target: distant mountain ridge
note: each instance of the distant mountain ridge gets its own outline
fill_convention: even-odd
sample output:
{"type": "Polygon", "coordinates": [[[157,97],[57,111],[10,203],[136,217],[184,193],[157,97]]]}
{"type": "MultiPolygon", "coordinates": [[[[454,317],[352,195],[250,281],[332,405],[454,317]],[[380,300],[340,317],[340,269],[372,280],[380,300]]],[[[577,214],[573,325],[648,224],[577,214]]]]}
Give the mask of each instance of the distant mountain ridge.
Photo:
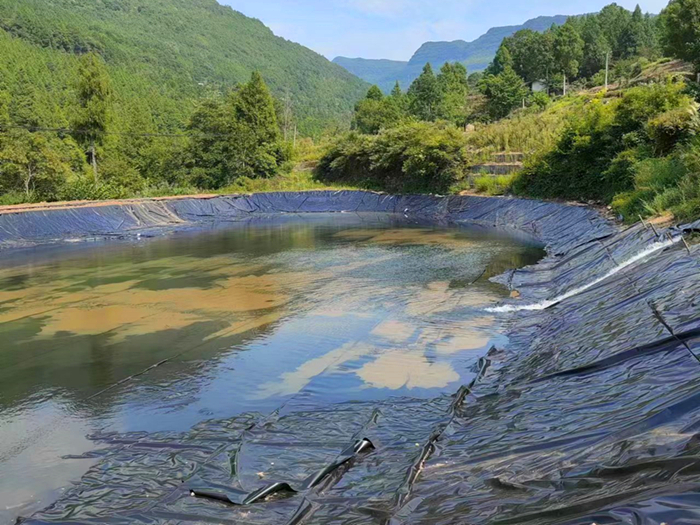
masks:
{"type": "Polygon", "coordinates": [[[422,45],[408,62],[385,60],[376,60],[357,58],[336,57],[333,61],[367,82],[377,85],[386,92],[390,91],[398,79],[404,89],[419,75],[425,64],[429,62],[437,69],[447,62],[460,62],[467,66],[470,73],[484,70],[493,59],[503,39],[510,36],[523,29],[542,32],[554,25],[563,25],[569,17],[564,15],[556,16],[542,16],[529,20],[522,25],[498,27],[492,28],[483,35],[471,42],[460,40],[449,42],[429,42],[422,45]]]}

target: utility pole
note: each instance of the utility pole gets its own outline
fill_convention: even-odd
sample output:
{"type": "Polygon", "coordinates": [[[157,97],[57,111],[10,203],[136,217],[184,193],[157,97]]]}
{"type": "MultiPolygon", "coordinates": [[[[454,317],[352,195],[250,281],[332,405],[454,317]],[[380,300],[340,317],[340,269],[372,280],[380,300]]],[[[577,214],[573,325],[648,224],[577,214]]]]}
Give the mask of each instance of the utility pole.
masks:
{"type": "Polygon", "coordinates": [[[563,76],[563,96],[566,97],[567,93],[567,78],[565,73],[563,76]]]}
{"type": "Polygon", "coordinates": [[[605,73],[605,90],[607,91],[609,84],[609,64],[610,52],[608,51],[606,52],[605,73]]]}
{"type": "Polygon", "coordinates": [[[95,140],[96,139],[92,138],[90,146],[90,154],[92,167],[95,180],[95,182],[98,182],[98,172],[96,154],[95,140]]]}

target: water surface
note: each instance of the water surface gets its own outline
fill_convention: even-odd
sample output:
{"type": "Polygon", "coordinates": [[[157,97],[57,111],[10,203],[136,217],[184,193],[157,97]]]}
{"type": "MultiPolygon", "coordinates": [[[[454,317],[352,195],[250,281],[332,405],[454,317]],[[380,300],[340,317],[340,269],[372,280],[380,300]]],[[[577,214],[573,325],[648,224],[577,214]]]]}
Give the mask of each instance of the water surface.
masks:
{"type": "Polygon", "coordinates": [[[184,431],[205,420],[354,401],[382,400],[397,396],[427,398],[454,391],[473,377],[476,362],[493,344],[505,344],[493,315],[485,311],[507,296],[505,290],[488,279],[506,270],[530,264],[542,257],[541,249],[523,240],[480,229],[434,228],[383,215],[335,214],[250,222],[149,240],[39,249],[5,257],[0,281],[0,524],[47,505],[92,465],[89,460],[61,459],[96,448],[86,436],[97,431],[135,432],[184,431]]]}

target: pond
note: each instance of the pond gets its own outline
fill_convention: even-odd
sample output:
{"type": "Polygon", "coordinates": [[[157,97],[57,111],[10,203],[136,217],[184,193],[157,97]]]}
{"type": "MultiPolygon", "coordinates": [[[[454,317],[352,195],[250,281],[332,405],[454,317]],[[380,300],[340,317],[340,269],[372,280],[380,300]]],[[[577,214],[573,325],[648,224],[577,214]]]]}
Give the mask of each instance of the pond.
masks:
{"type": "Polygon", "coordinates": [[[44,248],[4,256],[0,282],[0,524],[50,504],[91,466],[93,460],[63,458],[88,452],[97,446],[86,437],[96,431],[135,432],[185,431],[201,421],[353,401],[379,401],[395,397],[428,398],[454,391],[474,377],[476,363],[492,346],[506,343],[496,318],[485,310],[507,297],[507,290],[488,279],[505,271],[536,262],[544,255],[540,247],[523,239],[473,227],[440,227],[411,223],[401,217],[370,214],[324,214],[253,221],[151,239],[44,248]]]}

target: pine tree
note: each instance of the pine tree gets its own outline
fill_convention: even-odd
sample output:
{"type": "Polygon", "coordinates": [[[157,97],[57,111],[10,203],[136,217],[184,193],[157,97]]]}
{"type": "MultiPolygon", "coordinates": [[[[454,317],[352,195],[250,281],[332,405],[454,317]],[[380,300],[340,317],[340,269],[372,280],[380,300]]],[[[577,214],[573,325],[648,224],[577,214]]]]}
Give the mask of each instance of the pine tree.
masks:
{"type": "Polygon", "coordinates": [[[584,48],[584,42],[573,24],[568,22],[556,29],[554,37],[554,57],[557,70],[564,75],[564,91],[566,91],[566,85],[567,79],[576,78],[579,74],[584,48]]]}
{"type": "Polygon", "coordinates": [[[404,96],[403,90],[401,88],[399,81],[396,81],[394,88],[393,88],[391,93],[391,97],[395,99],[398,99],[404,96]]]}
{"type": "Polygon", "coordinates": [[[650,36],[647,31],[647,24],[643,13],[639,5],[637,5],[628,23],[620,35],[620,47],[623,51],[623,57],[632,57],[640,55],[644,49],[651,47],[650,36]]]}
{"type": "Polygon", "coordinates": [[[368,100],[372,100],[381,101],[384,97],[384,95],[379,87],[375,85],[373,85],[368,91],[366,98],[368,100]]]}
{"type": "Polygon", "coordinates": [[[231,148],[235,153],[233,157],[236,164],[234,176],[267,177],[274,175],[277,171],[279,163],[282,159],[281,137],[273,98],[264,80],[259,72],[254,72],[249,82],[242,86],[231,98],[230,102],[233,107],[234,120],[233,141],[231,148]]]}
{"type": "Polygon", "coordinates": [[[671,0],[666,9],[661,13],[662,39],[666,52],[675,57],[694,63],[698,71],[700,71],[700,0],[671,0]]]}
{"type": "Polygon", "coordinates": [[[590,16],[585,19],[582,25],[582,38],[584,42],[584,51],[581,66],[581,74],[586,77],[590,77],[602,70],[605,66],[606,56],[609,58],[612,48],[595,16],[590,16]]]}
{"type": "Polygon", "coordinates": [[[95,179],[98,179],[97,147],[102,145],[111,120],[112,87],[110,78],[102,58],[95,53],[88,53],[81,58],[77,90],[79,106],[78,114],[72,124],[74,136],[86,151],[87,158],[92,166],[95,179]]]}
{"type": "Polygon", "coordinates": [[[503,72],[508,67],[514,67],[514,62],[508,46],[508,41],[506,38],[499,48],[494,59],[485,71],[485,75],[497,75],[503,72]]]}
{"type": "Polygon", "coordinates": [[[427,62],[421,74],[411,85],[408,92],[411,113],[420,120],[431,121],[435,120],[436,116],[436,110],[441,98],[440,90],[437,79],[433,71],[431,64],[427,62]]]}
{"type": "Polygon", "coordinates": [[[514,71],[512,67],[507,67],[498,75],[487,75],[482,82],[482,90],[488,101],[487,105],[489,114],[493,120],[506,117],[511,111],[520,106],[527,95],[528,91],[521,77],[514,71]]]}
{"type": "Polygon", "coordinates": [[[438,85],[441,92],[441,97],[438,105],[437,112],[438,117],[453,123],[459,127],[466,126],[469,113],[468,100],[469,90],[467,69],[462,63],[447,63],[443,65],[437,79],[438,85]]]}
{"type": "Polygon", "coordinates": [[[280,136],[274,100],[261,74],[257,71],[252,73],[250,81],[242,86],[234,100],[235,116],[240,123],[247,127],[261,144],[272,144],[279,145],[280,136]]]}

